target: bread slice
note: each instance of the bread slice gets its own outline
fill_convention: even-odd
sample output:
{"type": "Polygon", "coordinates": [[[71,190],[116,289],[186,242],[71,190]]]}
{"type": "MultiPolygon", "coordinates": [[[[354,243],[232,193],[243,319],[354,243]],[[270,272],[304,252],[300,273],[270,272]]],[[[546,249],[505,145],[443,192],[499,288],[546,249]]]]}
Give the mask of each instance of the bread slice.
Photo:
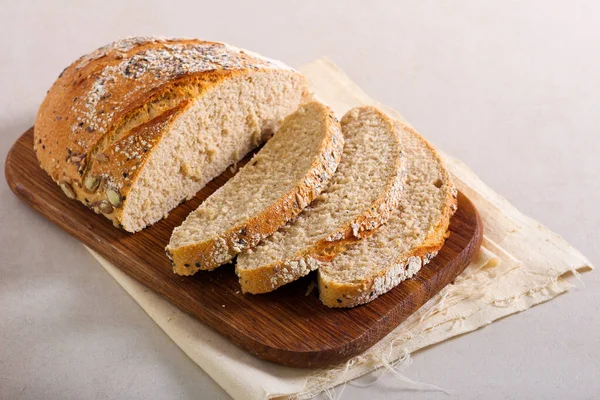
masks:
{"type": "Polygon", "coordinates": [[[336,255],[342,243],[355,241],[368,235],[375,229],[385,222],[396,205],[403,185],[402,148],[399,134],[392,122],[384,113],[370,105],[350,110],[343,118],[341,122],[345,143],[342,159],[328,188],[294,220],[266,239],[253,250],[240,254],[237,259],[236,269],[243,291],[257,294],[271,291],[304,275],[317,268],[320,262],[330,259],[336,255]]]}
{"type": "Polygon", "coordinates": [[[211,180],[270,137],[283,118],[312,98],[306,80],[300,74],[283,64],[225,44],[191,39],[165,39],[141,37],[121,40],[99,49],[79,59],[63,71],[48,93],[39,110],[35,124],[34,147],[41,166],[62,189],[67,196],[80,201],[127,231],[135,232],[159,220],[182,201],[191,197],[211,180]]]}
{"type": "Polygon", "coordinates": [[[272,139],[231,179],[211,196],[178,227],[174,230],[166,250],[173,263],[174,271],[181,275],[191,275],[200,270],[211,270],[230,261],[240,252],[256,246],[260,240],[271,234],[304,209],[326,187],[339,164],[343,149],[344,141],[339,123],[330,108],[318,102],[310,102],[288,116],[272,139]]]}
{"type": "Polygon", "coordinates": [[[372,300],[396,286],[402,281],[411,277],[435,256],[446,240],[450,218],[457,208],[457,192],[439,155],[429,143],[410,127],[402,125],[401,129],[406,158],[407,181],[398,206],[386,224],[369,237],[347,247],[346,251],[331,261],[320,266],[318,273],[318,283],[321,302],[330,307],[352,307],[372,300]]]}

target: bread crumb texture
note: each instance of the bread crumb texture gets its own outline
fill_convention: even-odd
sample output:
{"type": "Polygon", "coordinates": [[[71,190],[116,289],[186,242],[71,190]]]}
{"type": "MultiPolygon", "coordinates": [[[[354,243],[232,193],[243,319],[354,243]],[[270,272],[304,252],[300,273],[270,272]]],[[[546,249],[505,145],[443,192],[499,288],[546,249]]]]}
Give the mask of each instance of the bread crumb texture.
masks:
{"type": "Polygon", "coordinates": [[[320,299],[329,307],[351,307],[368,302],[397,286],[400,282],[413,276],[435,256],[445,241],[451,215],[456,211],[457,192],[439,155],[419,134],[407,126],[399,127],[402,134],[402,139],[406,154],[407,181],[398,205],[384,226],[371,236],[351,245],[341,254],[331,261],[320,265],[318,276],[320,299]]]}
{"type": "Polygon", "coordinates": [[[402,148],[399,133],[389,118],[375,107],[366,106],[353,109],[344,116],[341,122],[345,143],[342,159],[328,187],[295,219],[264,240],[251,252],[244,252],[238,256],[236,268],[243,291],[253,293],[269,292],[318,268],[320,264],[343,250],[343,243],[356,241],[368,235],[375,229],[385,222],[397,204],[405,177],[402,160],[402,148]]]}
{"type": "Polygon", "coordinates": [[[173,261],[175,273],[190,275],[200,269],[212,269],[232,260],[238,253],[253,247],[299,213],[319,195],[328,184],[340,161],[344,143],[340,125],[332,110],[318,102],[310,102],[285,118],[279,129],[260,151],[231,179],[214,193],[173,232],[167,251],[173,261]]]}

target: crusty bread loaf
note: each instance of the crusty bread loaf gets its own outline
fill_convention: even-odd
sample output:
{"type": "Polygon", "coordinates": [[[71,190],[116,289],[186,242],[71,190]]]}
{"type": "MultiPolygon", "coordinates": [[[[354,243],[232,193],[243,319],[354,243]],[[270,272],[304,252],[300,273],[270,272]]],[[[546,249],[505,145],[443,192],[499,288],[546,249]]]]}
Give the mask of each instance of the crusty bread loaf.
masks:
{"type": "Polygon", "coordinates": [[[330,307],[351,307],[371,301],[417,273],[421,267],[432,259],[443,245],[448,233],[449,221],[457,206],[457,192],[440,157],[427,141],[411,128],[401,126],[402,139],[406,157],[407,181],[398,206],[385,224],[371,236],[347,247],[346,251],[331,261],[320,265],[318,276],[318,283],[321,302],[330,307]]]}
{"type": "Polygon", "coordinates": [[[200,269],[211,270],[230,261],[239,253],[255,246],[265,237],[270,235],[305,208],[326,187],[339,164],[343,149],[344,141],[340,126],[331,109],[317,101],[302,105],[299,110],[287,116],[273,137],[234,177],[202,203],[200,207],[189,215],[182,225],[175,229],[166,250],[173,263],[174,271],[181,275],[192,275],[200,269]]]}
{"type": "Polygon", "coordinates": [[[35,151],[42,167],[63,190],[68,197],[77,199],[132,233],[160,219],[183,200],[191,197],[208,182],[269,137],[284,117],[312,98],[305,79],[298,73],[282,64],[224,44],[189,39],[130,38],[113,43],[79,59],[63,71],[48,93],[38,112],[35,127],[35,151]]]}
{"type": "Polygon", "coordinates": [[[343,118],[341,122],[345,143],[342,159],[328,188],[294,220],[266,239],[253,250],[240,254],[237,259],[236,269],[243,292],[264,293],[290,282],[317,268],[319,263],[336,255],[343,243],[352,242],[366,236],[386,221],[398,201],[404,178],[402,163],[402,148],[399,134],[392,121],[383,113],[370,105],[350,110],[343,118]]]}

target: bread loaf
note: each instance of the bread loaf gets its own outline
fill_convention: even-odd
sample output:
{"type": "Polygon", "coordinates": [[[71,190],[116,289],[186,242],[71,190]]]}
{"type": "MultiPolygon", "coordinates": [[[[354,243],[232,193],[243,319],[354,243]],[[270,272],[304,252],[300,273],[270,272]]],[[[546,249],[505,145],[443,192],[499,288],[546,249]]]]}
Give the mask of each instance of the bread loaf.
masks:
{"type": "Polygon", "coordinates": [[[35,124],[34,147],[41,166],[70,198],[77,199],[98,213],[102,214],[127,231],[135,232],[159,220],[182,201],[191,197],[208,182],[260,144],[271,135],[284,117],[312,98],[305,80],[301,75],[281,63],[220,43],[186,39],[129,38],[103,47],[79,59],[63,71],[48,93],[39,110],[35,124]]]}
{"type": "Polygon", "coordinates": [[[402,148],[399,134],[392,122],[384,113],[369,105],[350,110],[343,118],[341,122],[345,143],[342,159],[330,184],[322,194],[294,220],[266,239],[254,249],[240,254],[237,259],[236,269],[243,292],[262,293],[271,291],[304,275],[317,268],[320,262],[329,260],[343,249],[342,244],[356,241],[368,235],[375,229],[385,222],[396,205],[403,185],[402,148]]]}
{"type": "Polygon", "coordinates": [[[330,109],[321,103],[312,102],[302,106],[295,112],[287,116],[273,137],[238,173],[200,205],[198,209],[190,214],[181,226],[175,229],[166,250],[173,263],[175,272],[182,275],[190,275],[201,269],[210,270],[230,261],[240,252],[256,246],[261,239],[271,234],[305,208],[328,184],[340,161],[344,142],[339,123],[330,109]]]}
{"type": "Polygon", "coordinates": [[[344,252],[331,261],[321,264],[318,273],[318,281],[320,300],[329,307],[351,307],[368,302],[397,286],[400,282],[413,276],[436,255],[443,245],[448,234],[449,221],[457,206],[457,192],[440,157],[430,144],[411,128],[397,124],[402,135],[406,158],[407,180],[398,205],[386,223],[371,236],[346,247],[344,252]]]}

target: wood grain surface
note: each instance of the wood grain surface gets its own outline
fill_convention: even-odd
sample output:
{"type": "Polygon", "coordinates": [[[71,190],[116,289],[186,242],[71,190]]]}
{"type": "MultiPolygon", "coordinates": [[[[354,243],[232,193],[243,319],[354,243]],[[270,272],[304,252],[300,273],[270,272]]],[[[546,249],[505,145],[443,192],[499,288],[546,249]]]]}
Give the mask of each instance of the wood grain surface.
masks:
{"type": "Polygon", "coordinates": [[[473,204],[463,195],[459,193],[459,207],[450,224],[451,233],[440,253],[412,279],[404,282],[388,293],[368,304],[351,309],[330,309],[322,305],[315,290],[307,296],[307,287],[315,277],[314,273],[272,293],[254,296],[242,294],[232,265],[228,265],[211,272],[201,271],[192,277],[183,277],[173,274],[171,265],[164,252],[173,228],[181,223],[198,205],[232,176],[230,170],[213,180],[194,198],[182,204],[170,213],[167,218],[136,234],[131,234],[114,228],[109,220],[95,214],[77,201],[68,199],[39,166],[33,150],[33,127],[13,145],[6,159],[5,173],[7,181],[14,193],[28,205],[134,278],[254,355],[284,365],[300,367],[318,367],[342,362],[368,349],[459,275],[476,253],[482,241],[481,221],[473,204]]]}

